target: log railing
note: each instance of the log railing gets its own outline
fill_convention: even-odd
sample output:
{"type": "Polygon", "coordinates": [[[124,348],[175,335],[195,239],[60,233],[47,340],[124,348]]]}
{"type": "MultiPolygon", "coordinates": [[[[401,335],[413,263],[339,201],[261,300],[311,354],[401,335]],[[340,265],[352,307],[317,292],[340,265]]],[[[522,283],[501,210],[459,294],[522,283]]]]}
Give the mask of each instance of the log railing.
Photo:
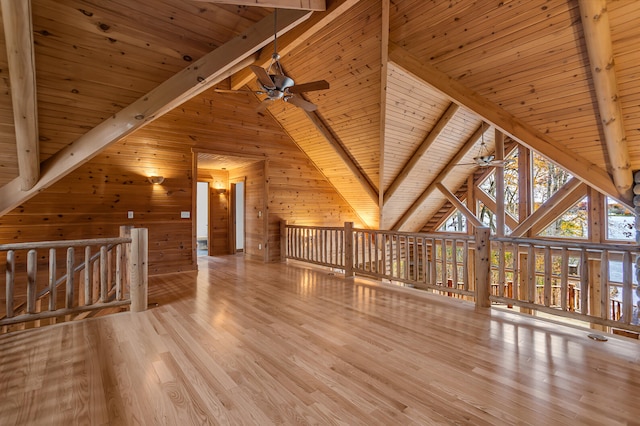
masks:
{"type": "Polygon", "coordinates": [[[490,301],[519,307],[525,311],[534,310],[605,326],[640,331],[638,312],[640,308],[640,299],[634,262],[640,253],[639,246],[606,244],[596,244],[578,241],[555,241],[520,238],[492,238],[492,291],[490,301]]]}
{"type": "Polygon", "coordinates": [[[131,311],[145,310],[147,305],[147,262],[148,238],[147,229],[139,228],[121,227],[120,236],[115,238],[0,244],[0,252],[6,253],[5,274],[5,302],[0,310],[0,326],[6,326],[34,321],[37,326],[42,320],[63,317],[74,318],[85,312],[131,305],[131,311]]]}
{"type": "Polygon", "coordinates": [[[283,224],[282,231],[284,238],[282,238],[284,258],[303,261],[343,270],[346,276],[358,275],[387,280],[417,288],[433,290],[471,299],[475,298],[474,283],[475,270],[471,267],[476,261],[471,260],[475,253],[474,237],[460,234],[423,234],[353,228],[352,223],[346,223],[344,228],[336,227],[315,227],[283,224]]]}
{"type": "Polygon", "coordinates": [[[634,277],[638,274],[636,264],[640,254],[640,248],[632,245],[595,244],[579,241],[557,241],[490,236],[488,228],[477,228],[474,235],[437,233],[429,234],[361,229],[355,229],[351,223],[346,223],[344,228],[299,226],[283,223],[281,229],[283,260],[294,259],[343,270],[346,276],[361,275],[475,301],[477,306],[488,307],[501,303],[509,307],[518,306],[521,312],[529,313],[538,311],[574,319],[597,325],[639,331],[640,290],[634,277]]]}

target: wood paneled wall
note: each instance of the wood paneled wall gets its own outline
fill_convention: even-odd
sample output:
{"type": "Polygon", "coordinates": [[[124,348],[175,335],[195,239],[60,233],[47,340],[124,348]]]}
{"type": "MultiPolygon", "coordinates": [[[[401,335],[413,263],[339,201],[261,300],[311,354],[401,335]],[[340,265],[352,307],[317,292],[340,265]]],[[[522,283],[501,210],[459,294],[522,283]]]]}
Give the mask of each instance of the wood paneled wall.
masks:
{"type": "MultiPolygon", "coordinates": [[[[194,269],[196,265],[193,249],[196,237],[192,234],[192,199],[194,180],[192,174],[192,149],[214,150],[262,157],[266,160],[233,172],[231,177],[246,175],[246,254],[257,259],[275,261],[279,255],[279,219],[285,219],[299,224],[338,225],[345,221],[360,223],[356,214],[327,182],[308,159],[269,116],[255,114],[256,97],[240,95],[224,96],[211,91],[195,98],[117,143],[37,196],[0,218],[0,243],[117,236],[120,224],[149,228],[150,244],[150,275],[194,269]],[[152,175],[162,175],[166,180],[160,185],[152,185],[146,178],[152,175]],[[181,218],[181,212],[190,212],[191,218],[181,218]],[[134,211],[134,219],[127,219],[127,211],[134,211]]],[[[228,225],[220,224],[221,238],[228,238],[228,225]]]]}
{"type": "Polygon", "coordinates": [[[244,251],[245,255],[253,259],[264,261],[268,260],[267,251],[268,253],[267,239],[265,229],[265,223],[267,212],[265,204],[266,183],[265,174],[266,165],[264,160],[256,163],[230,171],[230,180],[236,180],[243,177],[245,178],[245,238],[244,251]]]}

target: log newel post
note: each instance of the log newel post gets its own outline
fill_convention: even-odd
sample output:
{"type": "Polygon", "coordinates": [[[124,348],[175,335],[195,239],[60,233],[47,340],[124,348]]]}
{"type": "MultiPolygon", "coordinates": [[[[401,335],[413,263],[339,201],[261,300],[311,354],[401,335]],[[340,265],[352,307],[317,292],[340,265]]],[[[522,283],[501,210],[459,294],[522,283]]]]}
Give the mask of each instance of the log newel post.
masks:
{"type": "Polygon", "coordinates": [[[475,276],[476,298],[476,306],[486,308],[491,307],[490,296],[490,288],[491,284],[490,275],[490,228],[486,227],[476,227],[475,232],[476,253],[475,258],[475,276]]]}
{"type": "Polygon", "coordinates": [[[10,318],[14,316],[14,293],[15,271],[15,253],[12,249],[7,252],[6,267],[6,317],[10,318]]]}
{"type": "Polygon", "coordinates": [[[131,308],[131,312],[139,312],[147,310],[148,288],[148,229],[144,228],[135,228],[131,230],[131,247],[128,267],[130,275],[130,286],[131,308]]]}
{"type": "Polygon", "coordinates": [[[344,229],[344,244],[345,266],[345,277],[350,278],[354,276],[354,270],[353,263],[354,259],[353,252],[353,230],[354,226],[353,222],[345,222],[344,229]]]}
{"type": "Polygon", "coordinates": [[[287,243],[288,239],[287,230],[287,224],[288,224],[286,220],[281,220],[280,223],[280,262],[285,263],[287,259],[287,243]]]}

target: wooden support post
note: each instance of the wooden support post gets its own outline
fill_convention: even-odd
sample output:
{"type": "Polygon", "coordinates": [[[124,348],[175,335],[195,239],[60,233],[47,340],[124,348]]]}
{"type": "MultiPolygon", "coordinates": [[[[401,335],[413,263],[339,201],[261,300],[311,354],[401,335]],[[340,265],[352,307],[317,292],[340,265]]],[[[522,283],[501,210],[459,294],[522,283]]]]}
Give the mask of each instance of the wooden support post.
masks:
{"type": "MultiPolygon", "coordinates": [[[[602,288],[601,283],[602,281],[600,260],[588,260],[589,278],[589,314],[598,317],[602,317],[603,304],[602,303],[602,288]]],[[[593,329],[606,332],[608,331],[608,327],[602,325],[591,323],[590,327],[593,329]]],[[[605,298],[608,298],[605,293],[605,298]]]]}
{"type": "MultiPolygon", "coordinates": [[[[505,192],[504,171],[504,167],[497,167],[495,171],[496,205],[497,205],[496,216],[496,236],[501,237],[505,236],[505,192]]],[[[495,131],[495,159],[499,161],[504,161],[504,134],[496,128],[495,131]]],[[[500,283],[501,289],[499,293],[501,296],[503,292],[502,290],[504,283],[500,283]]]]}
{"type": "Polygon", "coordinates": [[[135,228],[131,230],[131,255],[129,259],[130,282],[131,312],[139,312],[147,310],[148,288],[148,229],[144,228],[135,228]]]}
{"type": "Polygon", "coordinates": [[[15,142],[17,150],[19,177],[22,191],[30,190],[37,183],[40,176],[40,166],[38,126],[37,90],[31,0],[0,0],[3,21],[6,51],[6,63],[9,69],[9,84],[14,113],[15,142]]]}
{"type": "MultiPolygon", "coordinates": [[[[527,250],[521,253],[518,251],[520,273],[519,276],[519,285],[518,300],[528,301],[529,293],[529,264],[530,266],[529,259],[529,248],[527,250]]],[[[532,314],[533,311],[529,308],[520,308],[520,312],[528,314],[532,314]]]]}
{"type": "Polygon", "coordinates": [[[476,307],[481,307],[488,308],[491,306],[490,297],[490,287],[491,283],[490,276],[490,229],[487,227],[476,227],[475,234],[476,252],[475,273],[476,295],[476,307]]]}
{"type": "Polygon", "coordinates": [[[344,240],[345,262],[345,277],[351,278],[354,276],[353,267],[353,222],[345,222],[344,229],[344,240]]]}
{"type": "Polygon", "coordinates": [[[12,250],[8,250],[6,257],[6,317],[9,318],[13,317],[14,313],[13,301],[14,297],[15,269],[15,252],[12,250]]]}

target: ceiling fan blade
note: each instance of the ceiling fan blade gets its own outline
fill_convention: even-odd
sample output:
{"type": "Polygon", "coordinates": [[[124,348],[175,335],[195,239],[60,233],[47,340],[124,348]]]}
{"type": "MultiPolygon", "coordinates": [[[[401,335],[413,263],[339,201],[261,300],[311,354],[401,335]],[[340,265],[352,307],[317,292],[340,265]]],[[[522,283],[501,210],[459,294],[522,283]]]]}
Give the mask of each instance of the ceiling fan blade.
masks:
{"type": "Polygon", "coordinates": [[[256,92],[249,90],[239,90],[221,89],[214,89],[215,92],[220,93],[256,93],[256,92]]]}
{"type": "Polygon", "coordinates": [[[295,85],[289,88],[289,93],[299,93],[304,92],[321,90],[325,90],[331,88],[328,82],[324,80],[319,80],[321,81],[317,81],[295,85]]]}
{"type": "Polygon", "coordinates": [[[251,69],[257,77],[262,86],[267,89],[275,89],[276,87],[273,81],[265,69],[261,67],[254,65],[250,65],[251,69]]]}
{"type": "Polygon", "coordinates": [[[291,96],[287,98],[284,99],[288,102],[306,111],[311,112],[317,110],[317,106],[316,105],[301,98],[296,96],[291,96]]]}
{"type": "Polygon", "coordinates": [[[263,113],[270,105],[272,101],[273,100],[269,98],[265,98],[256,109],[256,112],[259,113],[263,113]]]}

